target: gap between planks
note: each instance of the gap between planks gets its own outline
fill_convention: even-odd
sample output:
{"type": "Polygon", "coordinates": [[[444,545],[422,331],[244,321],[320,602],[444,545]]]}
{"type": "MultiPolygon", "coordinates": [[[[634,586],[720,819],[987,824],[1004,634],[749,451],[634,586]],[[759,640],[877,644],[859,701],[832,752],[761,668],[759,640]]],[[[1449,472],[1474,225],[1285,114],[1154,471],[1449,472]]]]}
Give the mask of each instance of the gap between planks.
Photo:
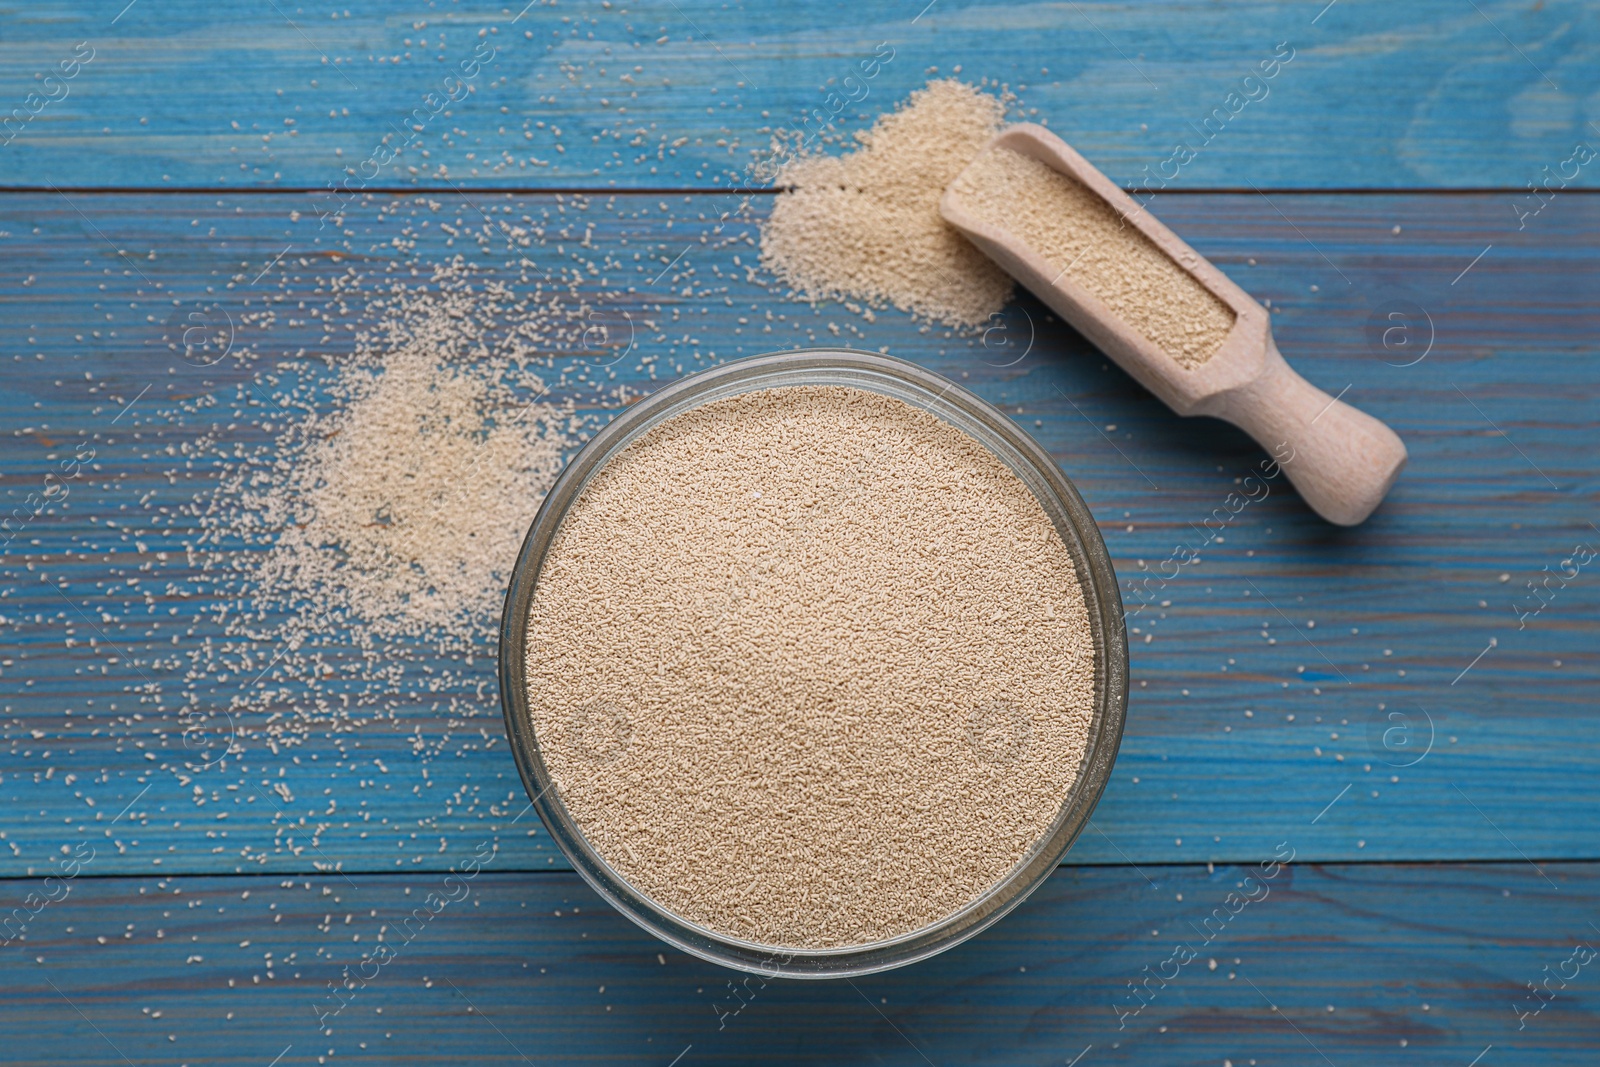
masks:
{"type": "MultiPolygon", "coordinates": [[[[479,186],[449,187],[419,185],[415,186],[368,186],[353,195],[514,195],[518,196],[559,195],[721,196],[726,195],[768,196],[784,191],[789,187],[749,187],[727,186],[687,187],[557,186],[479,186]]],[[[0,195],[65,193],[75,195],[248,195],[252,196],[325,194],[330,191],[327,186],[56,186],[0,185],[0,195]]],[[[1526,195],[1526,188],[1484,186],[1443,188],[1399,187],[1268,188],[1263,191],[1284,196],[1448,196],[1526,195]]],[[[1138,187],[1122,187],[1128,195],[1173,196],[1258,196],[1263,190],[1251,187],[1195,187],[1144,191],[1138,187]]],[[[1600,194],[1600,188],[1568,188],[1560,191],[1565,195],[1600,194]]]]}
{"type": "MultiPolygon", "coordinates": [[[[326,877],[392,878],[419,874],[449,874],[451,869],[414,868],[409,870],[295,870],[230,872],[170,870],[145,873],[78,873],[73,881],[104,881],[177,878],[246,879],[263,880],[326,877]]],[[[1600,858],[1500,858],[1395,860],[1391,859],[1368,859],[1293,861],[1284,865],[1323,868],[1403,868],[1519,866],[1531,864],[1538,868],[1578,867],[1600,863],[1600,858]]],[[[1249,867],[1258,862],[1251,860],[1186,863],[1062,863],[1055,870],[1108,869],[1174,871],[1196,870],[1201,867],[1249,867]]],[[[481,873],[499,876],[578,876],[574,868],[540,867],[505,867],[481,873]]],[[[0,875],[0,885],[38,881],[46,874],[31,875],[0,875]]]]}

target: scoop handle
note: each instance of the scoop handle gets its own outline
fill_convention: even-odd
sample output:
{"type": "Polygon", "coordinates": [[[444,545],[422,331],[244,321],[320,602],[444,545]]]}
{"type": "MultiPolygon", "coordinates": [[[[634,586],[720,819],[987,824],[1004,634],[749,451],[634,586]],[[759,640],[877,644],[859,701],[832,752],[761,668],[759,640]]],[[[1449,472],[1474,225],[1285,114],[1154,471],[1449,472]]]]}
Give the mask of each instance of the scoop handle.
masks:
{"type": "Polygon", "coordinates": [[[1382,500],[1407,460],[1407,451],[1399,436],[1383,422],[1335,398],[1303,379],[1283,358],[1269,334],[1264,371],[1250,383],[1204,399],[1193,412],[1221,417],[1247,432],[1275,458],[1306,502],[1321,516],[1333,524],[1352,526],[1364,521],[1382,500]]]}

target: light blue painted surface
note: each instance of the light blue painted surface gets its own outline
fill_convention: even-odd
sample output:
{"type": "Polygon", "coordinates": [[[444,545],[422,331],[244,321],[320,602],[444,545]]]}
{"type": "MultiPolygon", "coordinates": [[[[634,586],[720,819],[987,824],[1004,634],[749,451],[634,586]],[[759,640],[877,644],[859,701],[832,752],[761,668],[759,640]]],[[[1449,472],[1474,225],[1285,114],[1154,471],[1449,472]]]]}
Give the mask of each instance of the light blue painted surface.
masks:
{"type": "MultiPolygon", "coordinates": [[[[1590,964],[1563,980],[1579,944],[1594,945],[1595,771],[1600,589],[1587,568],[1519,628],[1525,586],[1599,538],[1594,342],[1600,203],[1567,189],[1530,216],[1525,186],[1600,139],[1594,6],[1578,3],[979,5],[950,2],[742,8],[705,4],[415,7],[401,11],[114,1],[105,5],[12,6],[0,46],[0,114],[22,105],[84,40],[95,56],[0,149],[0,184],[52,191],[0,194],[0,499],[13,508],[78,444],[92,443],[99,467],[32,521],[0,560],[0,922],[14,916],[0,953],[8,1063],[606,1062],[1147,1063],[1589,1063],[1599,1026],[1590,964]],[[173,701],[138,703],[136,665],[168,686],[155,654],[205,637],[214,598],[181,556],[193,525],[176,511],[215,482],[214,465],[181,457],[211,425],[194,403],[241,404],[237,442],[261,446],[258,389],[284,355],[343,343],[297,305],[342,270],[377,271],[396,254],[379,209],[473,224],[475,211],[536,215],[552,201],[488,189],[722,187],[884,41],[895,52],[833,128],[846,136],[935,73],[1000,80],[1116,180],[1133,186],[1281,41],[1295,57],[1184,167],[1172,187],[1248,192],[1157,199],[1159,215],[1273,310],[1278,343],[1309,379],[1392,422],[1413,456],[1390,501],[1359,531],[1333,531],[1284,490],[1248,508],[1134,618],[1130,723],[1113,783],[1065,868],[998,927],[942,958],[857,985],[771,985],[734,1016],[725,975],[664,951],[589,894],[517,813],[526,802],[499,737],[489,660],[454,716],[416,699],[354,734],[311,729],[294,752],[265,750],[244,723],[245,754],[187,781],[173,701]],[[472,88],[374,181],[432,188],[434,207],[379,197],[354,202],[342,230],[319,226],[317,194],[239,195],[239,187],[321,189],[366,157],[482,40],[498,50],[472,88]],[[1194,929],[1282,842],[1298,861],[1120,1029],[1116,1005],[1194,929]],[[233,356],[207,369],[173,363],[171,324],[224,308],[238,323],[233,356]],[[415,939],[399,923],[485,842],[499,850],[487,874],[415,939]],[[382,937],[403,954],[320,1031],[328,984],[382,937]],[[65,850],[94,856],[63,898],[29,915],[65,850]],[[1373,343],[1402,300],[1426,358],[1373,343]],[[1478,195],[1321,195],[1314,190],[1470,189],[1478,195]],[[151,632],[144,593],[179,612],[151,632]]],[[[853,343],[915,358],[1005,405],[1064,464],[1099,518],[1129,601],[1261,457],[1245,437],[1215,422],[1178,420],[1026,297],[1008,308],[1000,347],[929,335],[894,312],[869,322],[789,303],[744,272],[763,202],[719,235],[708,223],[734,200],[654,193],[589,207],[608,322],[683,320],[636,336],[640,350],[691,368],[769,348],[832,341],[828,320],[854,326],[853,343]]],[[[412,251],[429,262],[474,247],[431,230],[412,251]]],[[[535,252],[542,266],[572,265],[571,238],[554,232],[535,252]]],[[[649,382],[632,356],[615,381],[649,382]]],[[[571,384],[580,407],[596,411],[589,383],[571,384]]]]}
{"type": "MultiPolygon", "coordinates": [[[[1520,630],[1514,604],[1581,541],[1593,546],[1596,383],[1587,371],[1593,312],[1559,296],[1597,290],[1596,199],[1561,198],[1519,235],[1504,196],[1273,196],[1292,223],[1249,194],[1162,199],[1158,213],[1273,308],[1278,343],[1311,380],[1392,422],[1413,457],[1391,498],[1364,527],[1342,532],[1320,522],[1280,483],[1208,546],[1203,524],[1264,458],[1244,436],[1212,420],[1179,420],[1027,299],[1010,309],[1007,348],[927,335],[898,312],[863,319],[777,300],[732,261],[749,255],[753,221],[712,238],[702,199],[617,198],[565,216],[569,234],[593,228],[590,249],[541,250],[541,268],[592,260],[620,265],[597,280],[639,327],[636,350],[597,381],[651,387],[642,358],[688,369],[782,345],[829,342],[828,320],[860,328],[852,343],[915,358],[1002,404],[1058,458],[1098,515],[1131,608],[1133,695],[1118,770],[1073,863],[1253,861],[1293,832],[1310,860],[1594,858],[1592,769],[1598,756],[1588,701],[1600,672],[1594,640],[1600,590],[1587,569],[1520,630]],[[1437,337],[1424,360],[1368,346],[1373,312],[1404,293],[1426,308],[1437,337]],[[1415,767],[1397,768],[1424,739],[1432,719],[1433,748],[1415,767]],[[1183,547],[1202,557],[1161,583],[1183,547]],[[1490,242],[1494,249],[1453,286],[1450,281],[1490,242]],[[1452,684],[1493,638],[1497,646],[1452,684]]],[[[285,357],[347,344],[299,306],[353,263],[375,279],[395,253],[387,244],[410,219],[424,261],[478,246],[439,232],[437,223],[477,217],[456,197],[353,212],[344,238],[287,217],[296,197],[62,197],[10,196],[11,291],[26,294],[1,327],[14,376],[5,421],[11,497],[30,491],[69,442],[92,440],[104,471],[31,528],[6,559],[4,611],[25,661],[4,670],[34,684],[7,698],[1,795],[14,811],[0,865],[20,875],[76,833],[96,833],[147,784],[152,788],[114,835],[128,850],[104,861],[106,870],[266,871],[440,869],[491,828],[519,868],[560,866],[541,833],[503,829],[526,802],[501,738],[489,626],[481,658],[462,686],[466,719],[421,700],[400,700],[396,719],[333,736],[317,725],[306,747],[274,754],[254,717],[240,723],[244,763],[208,771],[204,806],[163,767],[184,764],[175,672],[154,667],[218,631],[206,609],[228,593],[199,583],[183,552],[194,526],[178,509],[212,492],[216,460],[168,455],[222,424],[243,448],[260,448],[274,413],[248,384],[285,357]],[[182,364],[165,348],[168,316],[220,300],[240,325],[235,353],[210,369],[182,364]],[[80,611],[118,620],[94,652],[80,611]],[[166,694],[161,713],[127,692],[148,679],[166,694]],[[108,722],[108,702],[142,709],[140,723],[108,722]],[[269,331],[246,323],[265,298],[278,313],[269,331]],[[162,630],[151,632],[145,591],[156,594],[162,630]],[[296,246],[256,285],[247,284],[290,242],[296,246]],[[283,780],[293,799],[251,797],[283,780]]],[[[553,199],[475,197],[483,210],[535,218],[553,199]]],[[[595,391],[576,382],[561,391],[592,411],[595,391]]],[[[332,635],[331,662],[351,659],[332,635]]]]}
{"type": "MultiPolygon", "coordinates": [[[[0,183],[32,187],[326,187],[354,174],[382,186],[699,188],[734,181],[768,152],[772,134],[819,110],[846,136],[936,74],[1004,83],[1017,95],[1018,115],[1044,119],[1115,180],[1133,186],[1172,157],[1179,141],[1198,151],[1178,172],[1176,187],[1277,188],[1522,188],[1570,158],[1577,141],[1600,147],[1600,12],[1580,0],[1539,3],[1342,0],[1321,12],[1319,3],[989,4],[897,2],[735,5],[704,2],[399,5],[378,13],[336,5],[236,5],[138,0],[113,23],[121,3],[11,5],[0,50],[0,105],[40,109],[0,151],[0,183]],[[410,119],[478,51],[493,57],[414,131],[410,119]],[[42,82],[83,41],[94,56],[70,81],[42,82]],[[419,138],[382,169],[360,167],[385,137],[397,144],[419,138]],[[1292,53],[1268,81],[1246,84],[1243,78],[1292,53]],[[1228,118],[1208,140],[1201,124],[1220,106],[1228,118]]],[[[1573,185],[1596,187],[1595,166],[1565,168],[1573,185]]]]}
{"type": "Polygon", "coordinates": [[[28,1067],[173,1063],[299,1063],[543,1063],[712,1064],[1054,1064],[1249,1064],[1448,1062],[1463,1067],[1492,1044],[1484,1063],[1591,1064],[1600,996],[1576,943],[1595,946],[1596,872],[1593,864],[1549,864],[1545,878],[1521,861],[1513,864],[1290,866],[1264,882],[1259,866],[1060,869],[1008,919],[974,940],[915,967],[843,982],[729,982],[732,974],[663,947],[606,906],[573,875],[505,875],[488,868],[446,888],[437,874],[386,877],[79,879],[70,896],[40,912],[24,946],[11,946],[2,967],[8,1017],[29,1022],[8,1032],[7,1062],[28,1067]],[[1550,975],[1552,998],[1536,1015],[1525,985],[1550,975]],[[456,897],[429,920],[412,916],[431,892],[456,897]],[[328,988],[351,967],[343,1010],[328,988]],[[1148,981],[1143,1009],[1127,986],[1148,981]],[[394,958],[376,964],[379,933],[394,958]],[[1255,902],[1228,904],[1241,891],[1255,902]]]}

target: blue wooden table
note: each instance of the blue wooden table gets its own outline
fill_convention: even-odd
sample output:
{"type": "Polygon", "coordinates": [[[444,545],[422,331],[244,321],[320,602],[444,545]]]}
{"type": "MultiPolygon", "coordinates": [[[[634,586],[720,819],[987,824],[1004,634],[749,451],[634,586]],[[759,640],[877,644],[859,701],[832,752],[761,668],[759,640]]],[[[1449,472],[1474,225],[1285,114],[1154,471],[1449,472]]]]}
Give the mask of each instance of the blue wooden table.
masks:
{"type": "Polygon", "coordinates": [[[743,6],[698,0],[329,6],[113,0],[7,6],[0,58],[0,492],[11,521],[0,569],[0,1060],[20,1064],[572,1063],[1217,1064],[1593,1064],[1600,1041],[1600,734],[1594,723],[1600,624],[1600,378],[1592,358],[1600,292],[1600,9],[1576,0],[1195,4],[876,2],[743,6]],[[729,987],[729,974],[661,946],[606,908],[527,819],[494,694],[491,633],[450,701],[398,695],[354,734],[309,715],[293,747],[270,747],[253,719],[235,722],[239,751],[188,776],[180,680],[188,651],[215,637],[218,591],[185,553],[221,463],[217,440],[262,447],[283,360],[347,350],[354,300],[329,300],[337,279],[471,255],[511,262],[483,232],[566,211],[519,253],[553,269],[603,261],[607,276],[579,280],[608,322],[638,324],[600,391],[576,375],[562,388],[591,420],[615,410],[615,394],[755,351],[833,340],[827,323],[851,323],[850,344],[916,359],[1003,405],[1058,458],[1097,515],[1133,612],[1129,725],[1111,786],[1067,864],[1001,925],[931,962],[857,981],[729,987]],[[985,338],[950,337],[892,311],[870,320],[792,301],[751,265],[770,192],[742,190],[775,130],[821,128],[846,136],[937,75],[1005,84],[1021,117],[1047,122],[1125,188],[1155,189],[1155,213],[1272,309],[1278,344],[1309,380],[1390,422],[1409,444],[1411,464],[1379,513],[1354,531],[1323,525],[1285,487],[1237,514],[1221,536],[1203,523],[1261,456],[1244,435],[1214,420],[1179,420],[1025,294],[985,338]],[[494,858],[384,969],[335,1000],[328,988],[474,854],[494,858]],[[1201,124],[1265,57],[1293,53],[1264,95],[1207,137],[1201,124]],[[173,334],[192,321],[232,325],[225,359],[177,359],[173,334]],[[891,56],[848,104],[834,90],[871,55],[891,56]],[[1277,872],[1257,900],[1229,896],[1264,864],[1277,872]],[[387,137],[406,146],[387,166],[360,169],[387,137]]]}

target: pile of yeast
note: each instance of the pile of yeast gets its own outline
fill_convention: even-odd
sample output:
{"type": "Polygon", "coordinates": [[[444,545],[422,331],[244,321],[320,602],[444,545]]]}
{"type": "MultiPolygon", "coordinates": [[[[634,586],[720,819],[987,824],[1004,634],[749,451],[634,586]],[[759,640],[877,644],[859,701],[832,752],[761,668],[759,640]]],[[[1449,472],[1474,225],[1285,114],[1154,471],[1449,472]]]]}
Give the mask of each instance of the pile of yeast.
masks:
{"type": "Polygon", "coordinates": [[[1085,601],[1070,553],[1035,496],[998,458],[965,433],[898,399],[841,386],[786,386],[707,403],[649,430],[605,466],[566,515],[542,569],[527,623],[528,696],[536,739],[563,802],[597,852],[641,891],[676,914],[724,934],[779,947],[818,948],[868,944],[923,928],[974,901],[1013,870],[1054,821],[1079,772],[1093,720],[1095,653],[1085,601]]]}
{"type": "Polygon", "coordinates": [[[1057,278],[1070,277],[1100,300],[1116,315],[1186,369],[1202,365],[1218,350],[1235,323],[1233,311],[1095,193],[1078,182],[1038,161],[1001,146],[982,154],[950,187],[955,198],[977,218],[1014,235],[1058,271],[1057,278]]]}
{"type": "Polygon", "coordinates": [[[1234,325],[1233,312],[1092,191],[1041,163],[1004,148],[981,151],[1005,126],[1007,98],[954,79],[933,80],[856,137],[854,149],[841,155],[806,154],[784,164],[775,180],[783,188],[762,228],[762,263],[804,300],[859,300],[876,307],[889,305],[968,332],[991,321],[1011,297],[1013,280],[939,216],[939,202],[948,186],[978,218],[1011,233],[1106,304],[1109,309],[1188,370],[1212,357],[1234,325]]]}

